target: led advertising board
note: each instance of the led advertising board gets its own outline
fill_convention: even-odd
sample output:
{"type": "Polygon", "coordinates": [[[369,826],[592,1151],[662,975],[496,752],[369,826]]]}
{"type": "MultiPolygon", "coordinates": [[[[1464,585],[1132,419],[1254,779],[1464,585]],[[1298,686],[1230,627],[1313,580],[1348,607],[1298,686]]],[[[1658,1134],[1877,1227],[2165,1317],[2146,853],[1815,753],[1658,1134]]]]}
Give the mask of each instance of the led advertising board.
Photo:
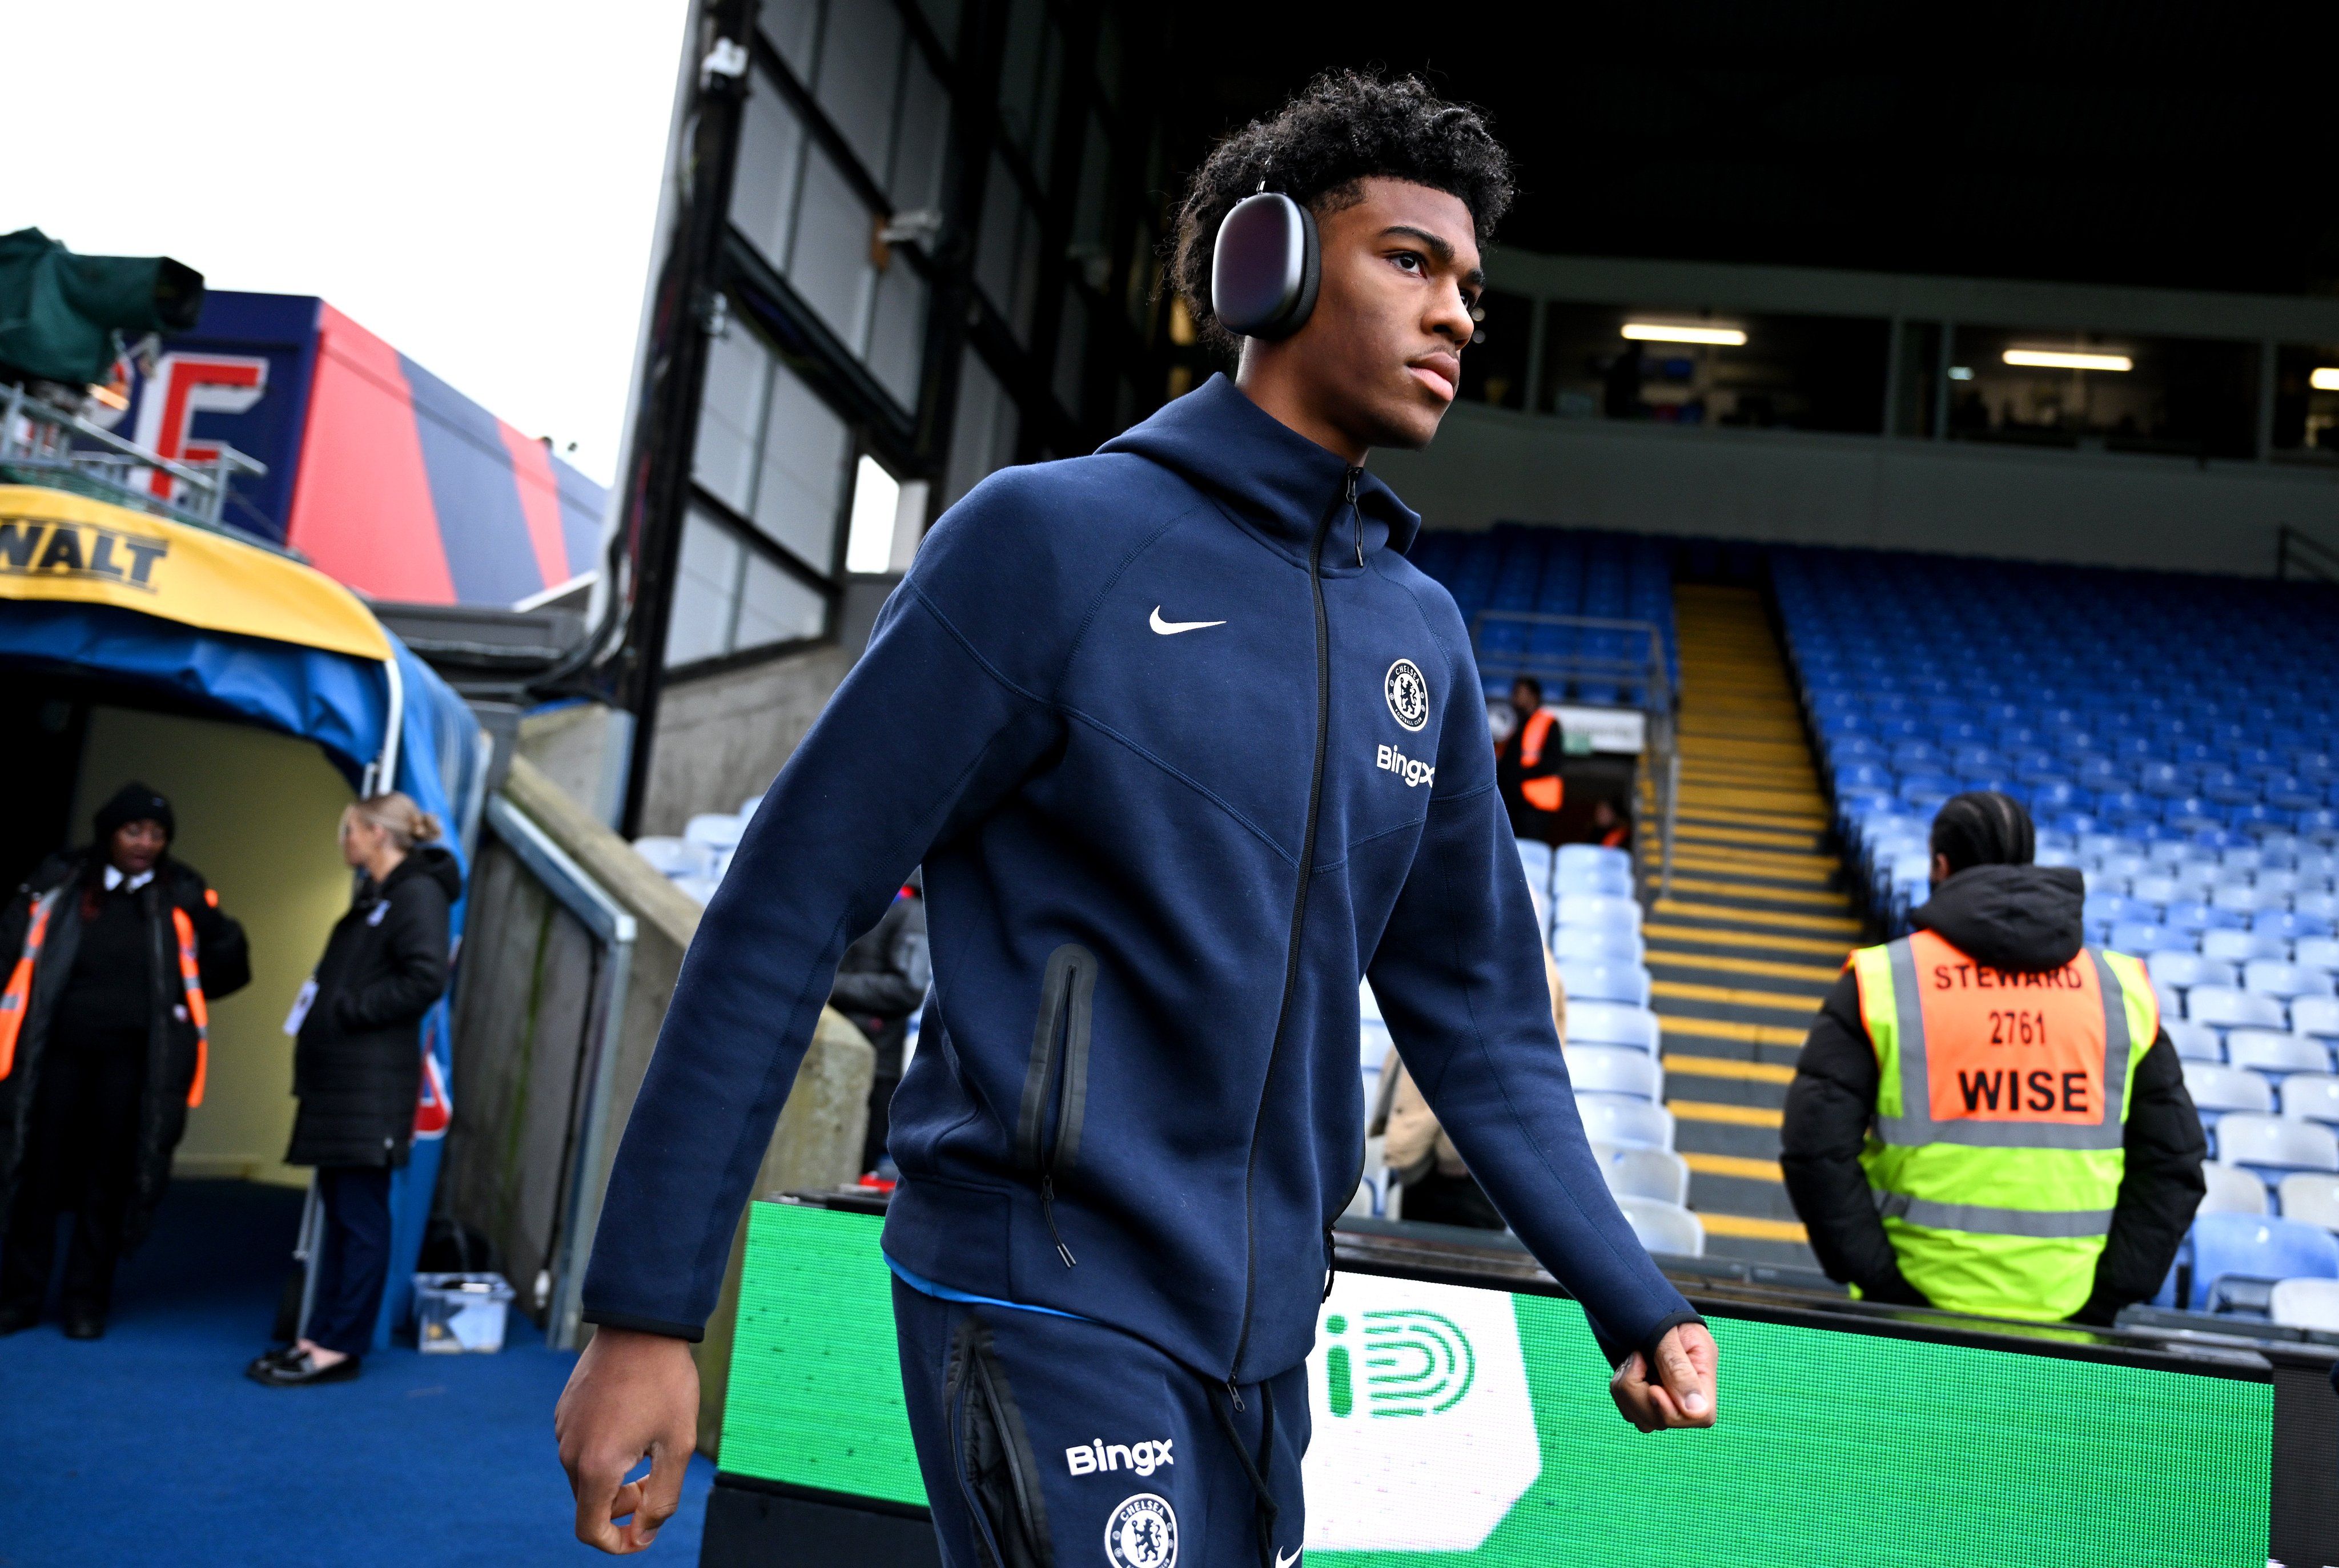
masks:
{"type": "MultiPolygon", "coordinates": [[[[1345,1271],[1324,1306],[1309,1376],[1314,1436],[1305,1462],[1308,1568],[1395,1568],[1435,1563],[1527,1568],[1673,1568],[1689,1562],[1765,1568],[1925,1563],[2262,1568],[2266,1563],[2274,1391],[2265,1381],[1722,1317],[1712,1320],[1723,1366],[1722,1421],[1713,1431],[1641,1435],[1616,1416],[1581,1307],[1563,1298],[1345,1271]]],[[[895,1505],[925,1504],[904,1415],[886,1272],[874,1216],[762,1202],[753,1213],[720,1450],[724,1473],[895,1505]]]]}

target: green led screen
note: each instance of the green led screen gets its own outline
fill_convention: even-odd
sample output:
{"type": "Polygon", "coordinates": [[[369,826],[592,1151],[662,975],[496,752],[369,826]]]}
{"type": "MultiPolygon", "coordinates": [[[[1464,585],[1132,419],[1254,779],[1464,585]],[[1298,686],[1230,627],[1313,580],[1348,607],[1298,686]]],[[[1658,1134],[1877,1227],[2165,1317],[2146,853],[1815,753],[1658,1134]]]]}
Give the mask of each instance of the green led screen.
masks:
{"type": "MultiPolygon", "coordinates": [[[[2265,1568],[2273,1390],[2264,1383],[1720,1318],[1722,1422],[1712,1432],[1640,1435],[1617,1418],[1581,1310],[1570,1301],[1398,1278],[1343,1274],[1324,1309],[1309,1379],[1315,1433],[1306,1463],[1308,1568],[1387,1568],[1468,1563],[1540,1568],[1673,1568],[1697,1562],[1755,1568],[2007,1564],[2265,1568]]],[[[925,1502],[903,1409],[886,1272],[874,1217],[764,1202],[753,1214],[722,1442],[724,1471],[900,1503],[925,1502]]]]}

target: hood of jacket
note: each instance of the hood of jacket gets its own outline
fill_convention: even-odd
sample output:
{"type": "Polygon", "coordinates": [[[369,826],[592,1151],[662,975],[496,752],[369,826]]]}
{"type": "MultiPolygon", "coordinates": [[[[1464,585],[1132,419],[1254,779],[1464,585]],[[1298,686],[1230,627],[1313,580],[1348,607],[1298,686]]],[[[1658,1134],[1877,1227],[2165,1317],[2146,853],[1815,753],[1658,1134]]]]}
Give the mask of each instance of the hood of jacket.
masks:
{"type": "MultiPolygon", "coordinates": [[[[1218,499],[1289,553],[1304,557],[1327,510],[1343,496],[1349,467],[1340,456],[1316,444],[1264,411],[1221,373],[1097,449],[1138,455],[1160,464],[1218,499]]],[[[1360,470],[1355,494],[1365,554],[1386,547],[1404,554],[1419,531],[1420,518],[1378,478],[1360,470]]],[[[1340,570],[1339,551],[1327,548],[1325,569],[1340,570]]],[[[1349,543],[1347,519],[1335,518],[1334,536],[1349,543]]]]}
{"type": "Polygon", "coordinates": [[[1977,962],[2010,971],[2038,971],[2061,968],[2077,955],[2084,942],[2084,878],[2077,868],[1993,864],[1970,867],[1949,877],[1911,917],[1914,925],[1933,931],[1977,962]]]}
{"type": "Polygon", "coordinates": [[[378,895],[385,896],[403,882],[419,877],[428,877],[439,883],[450,906],[460,899],[462,892],[462,874],[459,863],[449,851],[435,845],[423,845],[411,850],[380,885],[378,895]]]}

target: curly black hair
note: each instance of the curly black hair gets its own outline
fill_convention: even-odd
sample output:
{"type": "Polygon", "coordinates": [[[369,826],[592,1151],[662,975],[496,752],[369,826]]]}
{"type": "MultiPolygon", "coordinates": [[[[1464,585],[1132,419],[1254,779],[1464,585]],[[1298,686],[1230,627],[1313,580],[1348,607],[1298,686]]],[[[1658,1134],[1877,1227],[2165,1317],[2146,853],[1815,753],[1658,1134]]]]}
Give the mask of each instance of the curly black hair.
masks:
{"type": "Polygon", "coordinates": [[[1321,214],[1354,203],[1361,179],[1387,175],[1454,194],[1470,210],[1479,241],[1489,239],[1515,194],[1510,159],[1478,110],[1439,99],[1418,79],[1343,70],[1323,73],[1272,118],[1254,122],[1219,142],[1196,173],[1179,211],[1170,278],[1207,337],[1224,347],[1232,340],[1216,321],[1209,289],[1217,229],[1232,207],[1265,184],[1321,214]]]}

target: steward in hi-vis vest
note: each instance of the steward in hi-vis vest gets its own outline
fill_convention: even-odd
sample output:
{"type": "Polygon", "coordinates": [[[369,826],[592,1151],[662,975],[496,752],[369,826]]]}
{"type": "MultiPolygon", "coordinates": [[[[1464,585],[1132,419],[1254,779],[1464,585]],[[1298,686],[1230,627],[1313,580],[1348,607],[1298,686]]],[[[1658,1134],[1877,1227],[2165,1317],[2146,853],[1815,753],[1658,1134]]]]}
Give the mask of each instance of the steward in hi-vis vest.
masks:
{"type": "Polygon", "coordinates": [[[1823,1267],[1869,1298],[2014,1317],[2102,1323],[2158,1287],[2205,1187],[2199,1167],[2206,1149],[2141,960],[2082,945],[2083,881],[2076,870],[2028,865],[2032,833],[2020,807],[2001,795],[1966,794],[1949,803],[1934,830],[1936,886],[1909,937],[1853,952],[1804,1045],[1786,1110],[1781,1167],[1823,1267]]]}
{"type": "Polygon", "coordinates": [[[59,1216],[74,1218],[60,1312],[68,1336],[88,1338],[103,1333],[115,1262],[146,1235],[191,1108],[202,1103],[207,1070],[209,1005],[250,980],[245,936],[197,871],[167,853],[176,826],[169,802],[143,784],[129,784],[95,813],[95,843],[50,858],[0,911],[0,961],[7,966],[0,997],[0,1335],[36,1321],[48,1287],[59,1216]]]}
{"type": "Polygon", "coordinates": [[[1515,723],[1496,742],[1496,780],[1511,819],[1515,836],[1554,842],[1565,790],[1561,770],[1564,754],[1564,735],[1555,715],[1544,706],[1540,682],[1523,676],[1514,682],[1510,700],[1515,723]]]}

